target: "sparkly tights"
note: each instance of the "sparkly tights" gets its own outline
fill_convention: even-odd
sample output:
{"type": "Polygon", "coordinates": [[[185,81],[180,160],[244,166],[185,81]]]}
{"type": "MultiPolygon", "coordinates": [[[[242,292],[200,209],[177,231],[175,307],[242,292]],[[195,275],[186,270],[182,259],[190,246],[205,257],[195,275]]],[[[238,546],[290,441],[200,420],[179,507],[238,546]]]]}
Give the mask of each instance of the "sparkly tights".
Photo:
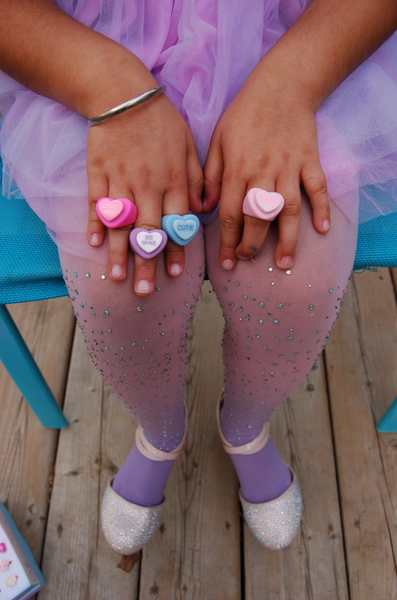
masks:
{"type": "MultiPolygon", "coordinates": [[[[209,277],[223,309],[226,323],[224,332],[225,398],[221,416],[222,431],[230,443],[237,446],[256,438],[272,413],[303,380],[321,351],[339,311],[353,264],[358,230],[336,206],[332,204],[332,228],[325,236],[317,233],[312,225],[311,209],[304,198],[296,262],[290,272],[277,269],[273,263],[277,236],[276,224],[272,224],[264,246],[256,258],[248,262],[239,261],[233,271],[225,272],[219,266],[218,255],[220,235],[218,219],[206,226],[205,249],[209,277]]],[[[133,256],[129,260],[129,277],[122,283],[112,282],[107,276],[107,269],[96,261],[84,259],[60,252],[62,267],[79,324],[92,359],[109,386],[124,402],[141,425],[148,442],[168,453],[179,444],[184,432],[183,378],[186,361],[186,333],[197,301],[204,275],[204,234],[200,232],[186,248],[186,268],[182,277],[170,278],[165,271],[162,256],[158,260],[156,291],[148,298],[138,298],[132,291],[133,256]]],[[[243,496],[249,501],[264,501],[266,482],[258,489],[257,467],[241,456],[233,459],[241,483],[243,496]],[[252,488],[252,479],[256,479],[255,493],[252,488]]],[[[154,504],[161,500],[166,478],[171,466],[168,460],[159,469],[161,485],[149,499],[137,489],[130,495],[127,489],[125,496],[139,504],[154,504]]],[[[139,462],[134,448],[130,464],[139,462]]]]}

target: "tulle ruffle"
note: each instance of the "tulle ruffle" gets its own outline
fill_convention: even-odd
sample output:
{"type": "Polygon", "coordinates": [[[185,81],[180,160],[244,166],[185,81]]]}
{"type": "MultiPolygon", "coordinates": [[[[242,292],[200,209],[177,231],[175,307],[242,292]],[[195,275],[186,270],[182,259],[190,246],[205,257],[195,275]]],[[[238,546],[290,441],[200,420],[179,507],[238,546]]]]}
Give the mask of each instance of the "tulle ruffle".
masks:
{"type": "MultiPolygon", "coordinates": [[[[161,83],[167,85],[167,94],[189,124],[195,139],[200,159],[204,165],[212,132],[226,106],[232,101],[247,77],[259,60],[300,15],[310,0],[253,0],[245,3],[240,0],[67,0],[58,0],[57,4],[66,12],[83,23],[122,44],[139,57],[161,83]]],[[[394,34],[377,52],[354,72],[323,104],[316,115],[321,163],[327,177],[330,196],[352,221],[364,221],[397,211],[397,60],[397,34],[394,34]],[[389,193],[374,195],[374,187],[381,187],[389,193]]],[[[0,135],[0,146],[4,164],[3,191],[10,198],[24,197],[46,223],[58,245],[68,251],[87,256],[93,254],[85,240],[87,215],[85,158],[87,121],[56,102],[31,92],[0,71],[0,109],[4,114],[0,135]]],[[[96,251],[97,258],[106,262],[105,252],[96,251]]]]}

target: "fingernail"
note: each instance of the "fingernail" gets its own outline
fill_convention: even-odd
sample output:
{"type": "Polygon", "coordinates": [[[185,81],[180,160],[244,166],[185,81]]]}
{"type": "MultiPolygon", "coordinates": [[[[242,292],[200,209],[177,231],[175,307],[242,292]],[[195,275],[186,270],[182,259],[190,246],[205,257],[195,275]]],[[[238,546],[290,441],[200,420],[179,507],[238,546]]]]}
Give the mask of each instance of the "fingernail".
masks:
{"type": "Polygon", "coordinates": [[[169,267],[169,271],[171,275],[176,276],[180,275],[181,274],[183,270],[181,266],[175,263],[169,267]]]}
{"type": "Polygon", "coordinates": [[[91,244],[95,245],[99,245],[100,241],[100,237],[99,234],[95,233],[91,235],[91,244]]]}
{"type": "Polygon", "coordinates": [[[121,266],[119,265],[113,265],[112,269],[111,270],[111,274],[112,276],[117,278],[122,276],[123,274],[123,270],[121,266]]]}
{"type": "Polygon", "coordinates": [[[233,269],[235,264],[233,260],[229,259],[225,259],[222,264],[222,268],[226,269],[224,270],[229,270],[233,269]]]}
{"type": "Polygon", "coordinates": [[[208,202],[207,198],[204,198],[202,202],[202,208],[205,209],[208,203],[208,202]]]}
{"type": "Polygon", "coordinates": [[[236,254],[236,255],[239,260],[246,261],[251,260],[250,258],[242,255],[236,254]]]}
{"type": "Polygon", "coordinates": [[[282,264],[284,266],[290,266],[292,263],[292,257],[290,256],[285,256],[280,260],[280,264],[282,264]]]}
{"type": "Polygon", "coordinates": [[[330,228],[330,221],[328,220],[324,220],[323,224],[323,228],[327,230],[331,229],[330,228]]]}
{"type": "Polygon", "coordinates": [[[149,281],[145,280],[140,280],[137,284],[135,288],[136,291],[142,293],[146,293],[151,291],[152,289],[152,287],[149,281]]]}

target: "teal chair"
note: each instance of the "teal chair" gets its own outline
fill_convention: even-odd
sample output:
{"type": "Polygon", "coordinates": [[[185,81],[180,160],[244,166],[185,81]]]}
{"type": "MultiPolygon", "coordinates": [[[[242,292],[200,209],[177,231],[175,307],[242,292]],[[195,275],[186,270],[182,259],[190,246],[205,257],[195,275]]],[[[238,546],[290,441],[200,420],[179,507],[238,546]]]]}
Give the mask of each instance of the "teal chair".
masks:
{"type": "MultiPolygon", "coordinates": [[[[69,295],[62,277],[57,249],[48,234],[44,225],[33,212],[24,200],[8,200],[0,195],[0,359],[27,401],[43,425],[49,428],[65,428],[68,423],[36,364],[18,330],[5,304],[38,300],[69,295]]],[[[0,191],[1,183],[2,164],[0,160],[0,191]]]]}
{"type": "MultiPolygon", "coordinates": [[[[23,200],[10,201],[0,195],[0,213],[2,217],[0,224],[0,359],[39,419],[45,427],[62,428],[67,426],[67,422],[17,329],[5,305],[10,303],[31,301],[68,295],[62,275],[56,247],[50,238],[43,224],[23,200]]],[[[360,226],[354,269],[360,270],[375,266],[397,266],[397,215],[391,215],[366,222],[360,226]]],[[[382,432],[391,431],[397,432],[397,398],[377,425],[377,429],[382,432]]],[[[371,190],[374,196],[388,191],[371,190]]],[[[3,169],[0,161],[0,177],[3,169]]]]}
{"type": "MultiPolygon", "coordinates": [[[[354,269],[359,270],[374,266],[385,267],[397,267],[397,214],[381,217],[362,224],[359,228],[359,232],[358,243],[355,260],[354,269]]],[[[377,430],[382,433],[391,432],[397,432],[397,397],[377,424],[377,430]]]]}

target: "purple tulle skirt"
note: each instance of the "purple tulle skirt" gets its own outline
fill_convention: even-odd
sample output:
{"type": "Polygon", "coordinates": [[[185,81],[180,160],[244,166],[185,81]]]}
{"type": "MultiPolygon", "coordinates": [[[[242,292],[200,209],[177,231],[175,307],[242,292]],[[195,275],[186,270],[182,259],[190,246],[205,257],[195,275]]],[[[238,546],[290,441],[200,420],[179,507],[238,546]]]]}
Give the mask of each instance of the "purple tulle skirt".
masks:
{"type": "MultiPolygon", "coordinates": [[[[57,0],[57,4],[66,12],[86,25],[122,44],[140,58],[161,84],[166,84],[168,96],[186,120],[194,136],[200,160],[204,164],[213,130],[226,106],[231,102],[252,70],[262,57],[304,10],[311,0],[160,0],[57,0]]],[[[70,252],[90,257],[95,251],[97,259],[107,262],[106,254],[91,249],[86,242],[87,202],[87,185],[85,165],[87,121],[61,104],[30,91],[0,71],[0,110],[4,115],[0,132],[0,147],[4,165],[3,193],[11,198],[25,197],[37,214],[44,220],[58,245],[70,252]]],[[[324,103],[316,114],[321,162],[327,178],[330,197],[352,221],[365,221],[397,211],[397,33],[390,39],[350,76],[324,103]],[[388,190],[374,199],[374,185],[388,190]]]]}

